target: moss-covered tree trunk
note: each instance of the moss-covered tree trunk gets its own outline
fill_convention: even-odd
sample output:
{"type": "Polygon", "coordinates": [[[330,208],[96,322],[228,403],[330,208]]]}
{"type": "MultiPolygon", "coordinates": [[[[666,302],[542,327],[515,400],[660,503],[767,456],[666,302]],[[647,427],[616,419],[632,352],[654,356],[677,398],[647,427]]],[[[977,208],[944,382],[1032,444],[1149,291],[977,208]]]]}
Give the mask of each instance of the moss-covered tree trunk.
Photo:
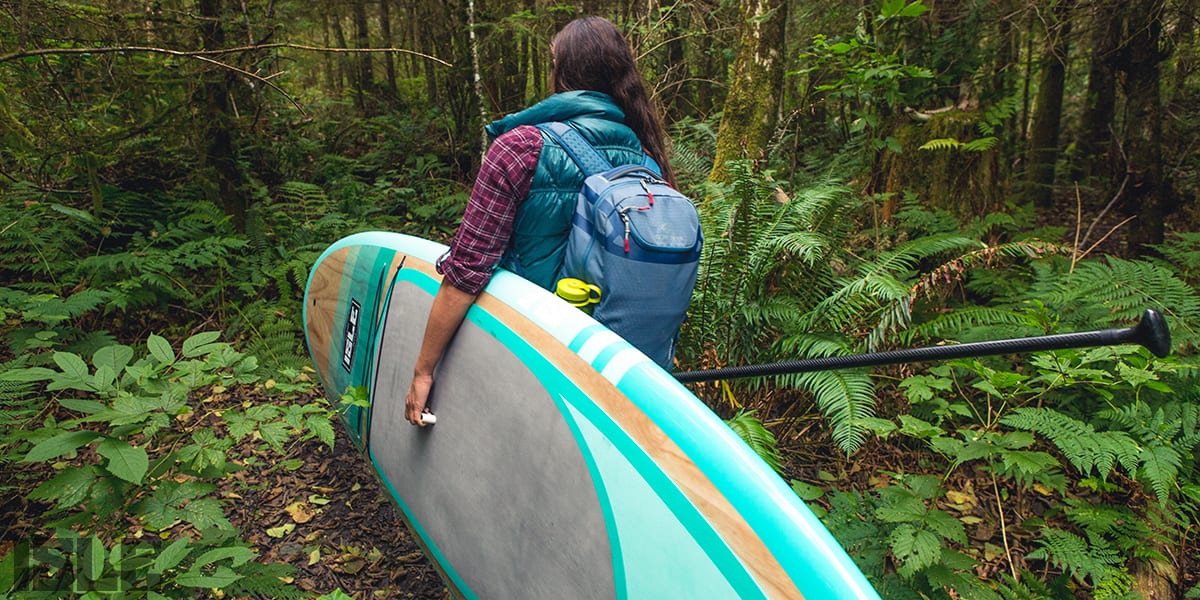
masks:
{"type": "Polygon", "coordinates": [[[777,120],[779,96],[782,84],[783,63],[780,54],[784,41],[784,24],[786,20],[786,3],[781,0],[741,0],[738,51],[729,78],[729,88],[718,132],[714,165],[709,177],[713,181],[723,181],[728,178],[727,163],[732,160],[743,159],[762,160],[777,120]]]}
{"type": "Polygon", "coordinates": [[[998,146],[984,151],[974,151],[958,148],[919,149],[923,144],[934,139],[953,139],[966,143],[978,136],[977,123],[982,117],[977,110],[950,110],[927,115],[917,120],[911,119],[893,129],[893,135],[902,148],[902,152],[884,152],[880,161],[880,184],[889,199],[881,208],[880,219],[887,220],[892,217],[898,196],[907,193],[916,194],[922,206],[946,210],[963,218],[981,217],[999,209],[1009,191],[1002,169],[1002,148],[998,146]]]}
{"type": "MultiPolygon", "coordinates": [[[[198,93],[203,117],[197,120],[199,142],[203,147],[202,159],[207,195],[213,203],[223,207],[224,211],[232,217],[232,221],[239,230],[244,230],[248,202],[242,186],[242,173],[238,164],[235,143],[235,126],[231,95],[234,78],[232,72],[225,70],[211,70],[203,75],[203,81],[198,93]]],[[[204,50],[218,50],[224,48],[225,34],[222,24],[222,0],[199,0],[197,7],[201,19],[200,30],[204,50]]]]}
{"type": "Polygon", "coordinates": [[[1038,87],[1028,145],[1025,187],[1027,196],[1039,210],[1052,210],[1054,206],[1054,196],[1055,168],[1058,156],[1058,139],[1061,123],[1070,27],[1070,13],[1072,1],[1057,3],[1053,11],[1055,25],[1049,29],[1047,43],[1040,62],[1041,75],[1038,87]]]}
{"type": "Polygon", "coordinates": [[[1139,0],[1127,6],[1128,51],[1122,55],[1127,59],[1122,66],[1125,75],[1126,119],[1124,146],[1130,180],[1126,188],[1125,213],[1135,217],[1128,232],[1128,246],[1131,253],[1139,253],[1147,244],[1157,244],[1163,242],[1167,190],[1162,167],[1163,114],[1160,89],[1160,63],[1165,57],[1159,47],[1163,12],[1165,8],[1165,0],[1139,0]]]}

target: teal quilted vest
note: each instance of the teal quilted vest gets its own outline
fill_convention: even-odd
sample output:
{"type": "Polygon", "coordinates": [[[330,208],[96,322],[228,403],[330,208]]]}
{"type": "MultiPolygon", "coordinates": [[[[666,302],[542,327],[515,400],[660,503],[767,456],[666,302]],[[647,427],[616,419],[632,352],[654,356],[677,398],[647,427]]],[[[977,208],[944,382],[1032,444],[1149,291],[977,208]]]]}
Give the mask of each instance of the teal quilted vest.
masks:
{"type": "MultiPolygon", "coordinates": [[[[577,198],[584,176],[563,148],[543,132],[543,146],[529,194],[518,208],[509,247],[500,262],[501,266],[547,289],[553,290],[555,276],[562,262],[577,198]]],[[[643,158],[640,142],[633,131],[623,124],[624,114],[606,94],[589,91],[572,91],[551,96],[525,110],[490,124],[486,129],[490,137],[494,138],[519,126],[558,121],[567,123],[573,127],[614,166],[641,162],[643,158]]]]}

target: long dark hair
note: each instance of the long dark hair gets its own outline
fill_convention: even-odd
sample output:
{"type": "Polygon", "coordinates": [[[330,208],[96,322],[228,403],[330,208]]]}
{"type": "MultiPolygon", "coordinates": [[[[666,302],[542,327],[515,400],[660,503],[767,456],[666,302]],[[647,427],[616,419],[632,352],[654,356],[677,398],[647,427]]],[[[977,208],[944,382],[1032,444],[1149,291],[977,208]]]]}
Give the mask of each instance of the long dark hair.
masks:
{"type": "Polygon", "coordinates": [[[674,174],[668,160],[665,129],[656,106],[651,101],[627,40],[612,23],[601,17],[591,16],[572,20],[552,38],[551,51],[555,61],[551,76],[555,93],[578,90],[598,91],[609,95],[625,114],[625,124],[633,130],[647,153],[660,165],[665,179],[674,184],[674,174]]]}

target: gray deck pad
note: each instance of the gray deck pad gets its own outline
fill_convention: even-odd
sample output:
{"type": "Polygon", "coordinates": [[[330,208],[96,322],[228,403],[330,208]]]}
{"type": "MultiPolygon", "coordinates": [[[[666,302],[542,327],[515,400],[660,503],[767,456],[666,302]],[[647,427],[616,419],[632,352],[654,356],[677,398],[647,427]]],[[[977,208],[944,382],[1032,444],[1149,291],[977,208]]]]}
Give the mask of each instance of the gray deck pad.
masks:
{"type": "Polygon", "coordinates": [[[397,493],[414,526],[426,535],[426,542],[467,588],[463,593],[489,599],[566,599],[615,597],[612,558],[604,516],[588,466],[558,404],[513,351],[471,320],[465,321],[438,371],[432,396],[438,424],[420,430],[404,420],[404,402],[433,296],[403,279],[396,284],[384,321],[371,414],[369,449],[379,471],[397,493]]]}

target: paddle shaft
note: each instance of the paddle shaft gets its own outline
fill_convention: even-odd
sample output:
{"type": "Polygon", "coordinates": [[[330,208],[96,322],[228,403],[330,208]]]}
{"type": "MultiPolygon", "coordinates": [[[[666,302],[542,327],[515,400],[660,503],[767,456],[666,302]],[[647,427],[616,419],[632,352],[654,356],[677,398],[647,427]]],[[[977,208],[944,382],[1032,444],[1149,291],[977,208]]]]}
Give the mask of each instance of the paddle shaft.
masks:
{"type": "Polygon", "coordinates": [[[1133,327],[979,342],[807,359],[676,373],[673,377],[684,383],[799,373],[891,364],[1038,351],[1102,346],[1134,343],[1145,347],[1157,356],[1164,357],[1170,352],[1170,333],[1164,318],[1155,309],[1147,309],[1138,325],[1133,327]]]}

